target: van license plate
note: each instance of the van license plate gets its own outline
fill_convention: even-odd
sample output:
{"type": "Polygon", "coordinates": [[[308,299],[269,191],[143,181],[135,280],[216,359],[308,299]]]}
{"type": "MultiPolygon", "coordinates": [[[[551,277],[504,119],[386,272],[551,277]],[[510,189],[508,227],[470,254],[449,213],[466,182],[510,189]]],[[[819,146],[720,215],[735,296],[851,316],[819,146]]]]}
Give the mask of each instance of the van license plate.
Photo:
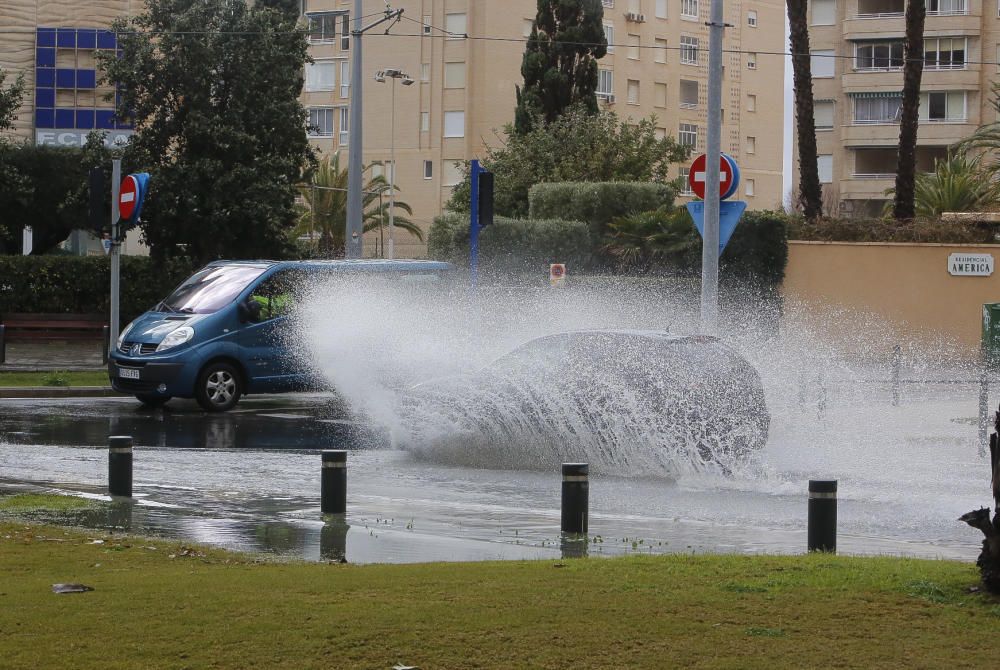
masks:
{"type": "Polygon", "coordinates": [[[140,369],[134,369],[124,368],[118,367],[119,378],[140,380],[140,369]]]}

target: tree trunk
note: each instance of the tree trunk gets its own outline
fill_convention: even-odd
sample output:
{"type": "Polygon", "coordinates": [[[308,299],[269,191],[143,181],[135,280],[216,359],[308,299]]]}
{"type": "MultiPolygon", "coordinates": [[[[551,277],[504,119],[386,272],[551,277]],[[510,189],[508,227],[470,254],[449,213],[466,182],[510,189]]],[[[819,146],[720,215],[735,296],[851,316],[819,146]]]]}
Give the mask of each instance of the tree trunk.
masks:
{"type": "Polygon", "coordinates": [[[792,55],[796,117],[796,127],[799,163],[799,200],[807,220],[812,221],[818,219],[822,214],[822,194],[818,173],[818,168],[811,69],[811,61],[807,20],[807,0],[787,0],[787,10],[790,27],[790,43],[792,55]]]}
{"type": "MultiPolygon", "coordinates": [[[[958,519],[982,531],[984,538],[981,551],[977,561],[983,584],[990,593],[1000,594],[1000,513],[995,514],[991,522],[989,508],[983,508],[965,514],[958,519]]],[[[992,492],[996,509],[1000,509],[1000,436],[1000,410],[996,414],[994,433],[990,437],[991,476],[992,492]]]]}
{"type": "Polygon", "coordinates": [[[913,220],[915,214],[914,191],[916,164],[915,150],[917,141],[919,97],[923,66],[923,37],[926,12],[925,0],[908,0],[905,18],[906,30],[906,40],[904,52],[902,105],[900,128],[897,171],[895,184],[894,217],[897,221],[913,220]]]}

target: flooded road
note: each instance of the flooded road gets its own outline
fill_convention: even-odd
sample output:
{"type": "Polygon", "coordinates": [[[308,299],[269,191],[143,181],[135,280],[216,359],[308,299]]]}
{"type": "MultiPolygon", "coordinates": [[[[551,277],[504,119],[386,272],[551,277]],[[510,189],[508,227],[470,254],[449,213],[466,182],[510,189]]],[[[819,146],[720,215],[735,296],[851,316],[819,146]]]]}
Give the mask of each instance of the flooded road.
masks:
{"type": "MultiPolygon", "coordinates": [[[[317,394],[244,399],[235,413],[207,416],[193,403],[174,401],[166,409],[141,409],[133,399],[0,400],[0,491],[56,491],[104,500],[97,510],[58,520],[137,533],[150,533],[239,550],[272,552],[306,559],[372,562],[549,558],[582,553],[580,543],[562,543],[559,536],[560,472],[460,467],[421,459],[388,447],[384,438],[345,420],[342,408],[328,396],[317,394]],[[345,519],[325,519],[319,511],[320,449],[348,448],[348,511],[345,519]],[[107,436],[123,434],[135,437],[133,502],[107,499],[107,436]]],[[[808,478],[840,479],[839,549],[842,553],[893,554],[975,560],[979,545],[978,533],[955,521],[959,515],[988,502],[988,468],[975,448],[975,390],[950,387],[945,398],[933,390],[901,407],[846,398],[818,420],[813,409],[776,408],[771,437],[754,471],[728,478],[705,474],[677,478],[591,477],[590,555],[681,552],[800,553],[806,546],[806,488],[808,478]],[[808,421],[793,420],[797,411],[812,413],[808,421]]]]}

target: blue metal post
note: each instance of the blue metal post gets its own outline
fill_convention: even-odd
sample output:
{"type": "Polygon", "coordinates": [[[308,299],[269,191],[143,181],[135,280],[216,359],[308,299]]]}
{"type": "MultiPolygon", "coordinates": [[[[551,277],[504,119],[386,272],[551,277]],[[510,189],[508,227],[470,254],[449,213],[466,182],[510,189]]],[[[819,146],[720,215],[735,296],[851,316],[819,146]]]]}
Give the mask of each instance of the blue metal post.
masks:
{"type": "Polygon", "coordinates": [[[472,287],[475,288],[478,280],[478,239],[479,235],[478,206],[479,197],[478,193],[479,189],[479,177],[481,170],[480,165],[478,160],[474,159],[471,161],[470,178],[471,192],[470,213],[470,278],[472,287]]]}

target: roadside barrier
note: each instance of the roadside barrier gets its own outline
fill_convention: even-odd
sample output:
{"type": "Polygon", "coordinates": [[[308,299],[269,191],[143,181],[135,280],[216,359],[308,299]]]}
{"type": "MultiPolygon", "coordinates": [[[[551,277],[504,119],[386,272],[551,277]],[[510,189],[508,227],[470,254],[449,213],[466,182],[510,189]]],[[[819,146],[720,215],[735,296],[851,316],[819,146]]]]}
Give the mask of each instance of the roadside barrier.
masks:
{"type": "Polygon", "coordinates": [[[589,482],[589,463],[562,463],[561,515],[561,531],[565,533],[586,534],[588,530],[589,482]]]}
{"type": "Polygon", "coordinates": [[[837,480],[810,480],[808,490],[808,524],[807,539],[808,551],[819,551],[836,553],[837,519],[837,480]]]}
{"type": "Polygon", "coordinates": [[[321,511],[325,514],[341,514],[346,512],[347,470],[347,450],[329,450],[322,453],[321,492],[321,511]]]}
{"type": "Polygon", "coordinates": [[[110,496],[132,497],[133,467],[133,436],[109,436],[108,473],[108,485],[110,496]]]}

